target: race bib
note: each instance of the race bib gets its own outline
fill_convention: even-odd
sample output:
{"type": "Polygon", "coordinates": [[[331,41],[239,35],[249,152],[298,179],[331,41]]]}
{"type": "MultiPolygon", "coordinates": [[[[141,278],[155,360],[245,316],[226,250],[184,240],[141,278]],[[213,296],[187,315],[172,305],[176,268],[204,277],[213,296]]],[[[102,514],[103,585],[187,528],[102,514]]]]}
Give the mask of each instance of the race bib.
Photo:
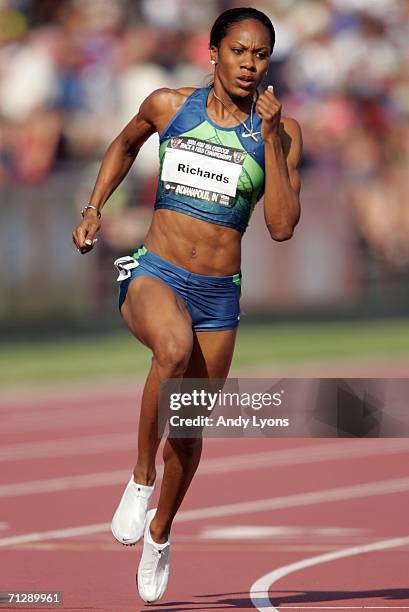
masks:
{"type": "Polygon", "coordinates": [[[188,137],[171,138],[165,152],[161,178],[165,192],[172,192],[178,195],[182,195],[230,207],[233,206],[239,178],[246,155],[245,151],[236,148],[228,147],[188,137]]]}

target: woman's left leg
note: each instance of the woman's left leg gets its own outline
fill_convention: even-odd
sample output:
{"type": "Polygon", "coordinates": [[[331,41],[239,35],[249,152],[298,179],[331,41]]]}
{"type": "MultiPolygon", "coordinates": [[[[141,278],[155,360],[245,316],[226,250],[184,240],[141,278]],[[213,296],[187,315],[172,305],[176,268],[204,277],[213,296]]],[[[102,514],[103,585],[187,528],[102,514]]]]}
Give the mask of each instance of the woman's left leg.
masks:
{"type": "MultiPolygon", "coordinates": [[[[154,541],[158,543],[166,542],[175,515],[181,504],[199,464],[202,448],[202,438],[180,439],[167,437],[163,451],[164,471],[157,510],[149,527],[154,541]]],[[[188,367],[183,378],[196,378],[223,379],[227,377],[233,356],[237,328],[229,330],[221,331],[199,332],[194,333],[194,345],[188,367]]]]}

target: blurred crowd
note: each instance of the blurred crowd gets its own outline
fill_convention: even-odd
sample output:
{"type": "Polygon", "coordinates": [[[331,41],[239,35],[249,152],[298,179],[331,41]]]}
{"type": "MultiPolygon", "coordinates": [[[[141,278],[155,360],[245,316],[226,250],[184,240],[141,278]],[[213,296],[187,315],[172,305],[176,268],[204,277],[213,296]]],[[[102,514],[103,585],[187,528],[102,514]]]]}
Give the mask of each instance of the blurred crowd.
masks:
{"type": "MultiPolygon", "coordinates": [[[[263,0],[257,1],[193,0],[0,0],[0,185],[35,185],[45,181],[52,173],[79,163],[89,170],[89,184],[77,195],[79,207],[89,196],[89,187],[95,178],[97,165],[108,143],[137,111],[141,102],[152,90],[165,86],[205,86],[211,75],[208,47],[210,27],[219,13],[229,7],[250,5],[267,13],[276,28],[276,43],[267,80],[273,84],[287,114],[301,123],[304,139],[303,169],[333,177],[334,189],[345,189],[352,213],[351,232],[374,257],[397,267],[409,265],[409,0],[263,0]]],[[[147,223],[156,187],[157,141],[153,138],[145,146],[132,171],[132,178],[122,197],[117,196],[112,210],[125,209],[131,217],[139,210],[135,223],[147,223]]],[[[127,240],[122,224],[113,215],[105,230],[113,246],[127,240]]],[[[128,221],[129,243],[135,244],[132,223],[128,221]]]]}

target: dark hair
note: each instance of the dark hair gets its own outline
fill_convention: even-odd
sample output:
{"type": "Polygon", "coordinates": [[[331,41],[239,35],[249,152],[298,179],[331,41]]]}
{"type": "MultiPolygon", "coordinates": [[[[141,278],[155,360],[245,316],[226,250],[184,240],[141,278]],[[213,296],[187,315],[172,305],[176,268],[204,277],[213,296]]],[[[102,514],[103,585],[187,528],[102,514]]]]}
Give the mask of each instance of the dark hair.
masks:
{"type": "Polygon", "coordinates": [[[227,10],[220,14],[214,23],[210,35],[209,47],[219,47],[220,43],[225,36],[229,28],[233,24],[249,19],[257,20],[261,23],[268,29],[270,37],[270,53],[272,53],[275,42],[275,31],[271,20],[262,12],[254,8],[242,7],[227,10]]]}

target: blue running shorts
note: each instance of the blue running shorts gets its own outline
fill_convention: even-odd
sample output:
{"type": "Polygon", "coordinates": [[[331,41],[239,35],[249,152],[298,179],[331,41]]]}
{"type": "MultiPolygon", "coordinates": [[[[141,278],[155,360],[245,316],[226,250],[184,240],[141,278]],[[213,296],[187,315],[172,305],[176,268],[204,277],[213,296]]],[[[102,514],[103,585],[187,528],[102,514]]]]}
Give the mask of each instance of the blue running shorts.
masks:
{"type": "Polygon", "coordinates": [[[136,276],[149,276],[159,279],[168,285],[185,303],[191,316],[193,329],[197,331],[216,331],[232,329],[238,326],[240,317],[241,273],[227,276],[210,276],[193,273],[166,260],[142,246],[133,255],[116,260],[115,265],[120,272],[119,309],[124,302],[129,285],[136,276]],[[121,281],[121,275],[125,278],[121,281]]]}

